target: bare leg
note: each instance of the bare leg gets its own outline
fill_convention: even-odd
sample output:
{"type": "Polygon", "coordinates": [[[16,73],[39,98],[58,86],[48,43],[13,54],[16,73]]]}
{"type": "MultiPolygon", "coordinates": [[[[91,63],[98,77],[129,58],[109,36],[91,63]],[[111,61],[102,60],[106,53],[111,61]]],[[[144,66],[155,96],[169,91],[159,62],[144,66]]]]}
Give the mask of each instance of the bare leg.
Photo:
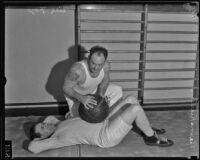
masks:
{"type": "Polygon", "coordinates": [[[135,104],[135,100],[134,97],[131,96],[127,97],[124,101],[127,103],[131,103],[131,105],[121,113],[121,116],[126,123],[130,125],[135,121],[136,125],[143,131],[146,136],[152,136],[154,133],[154,131],[153,131],[146,115],[144,111],[140,105],[139,104],[135,104]]]}
{"type": "Polygon", "coordinates": [[[109,105],[110,107],[114,105],[112,104],[115,104],[119,99],[120,101],[120,97],[121,99],[123,95],[122,88],[121,86],[118,86],[114,84],[110,83],[105,93],[105,96],[109,97],[110,99],[109,105]]]}
{"type": "Polygon", "coordinates": [[[109,114],[107,118],[108,119],[111,117],[122,108],[127,104],[127,101],[126,100],[122,100],[120,101],[115,105],[111,107],[110,106],[109,114]]]}
{"type": "Polygon", "coordinates": [[[165,146],[165,147],[173,145],[173,141],[166,138],[161,138],[157,136],[157,135],[152,128],[146,115],[144,111],[137,101],[133,96],[128,96],[116,106],[112,112],[113,114],[120,109],[125,109],[119,114],[121,119],[127,124],[125,128],[122,127],[124,127],[119,120],[120,119],[113,116],[109,119],[108,133],[111,133],[107,135],[111,140],[112,138],[111,142],[114,141],[116,145],[117,144],[121,141],[121,140],[127,133],[132,125],[133,122],[136,121],[135,122],[138,127],[146,136],[144,136],[144,140],[147,145],[161,146],[165,146]],[[125,104],[131,104],[127,106],[127,108],[126,109],[125,104]],[[118,133],[120,134],[115,134],[118,133]],[[121,124],[121,128],[120,126],[121,124]]]}

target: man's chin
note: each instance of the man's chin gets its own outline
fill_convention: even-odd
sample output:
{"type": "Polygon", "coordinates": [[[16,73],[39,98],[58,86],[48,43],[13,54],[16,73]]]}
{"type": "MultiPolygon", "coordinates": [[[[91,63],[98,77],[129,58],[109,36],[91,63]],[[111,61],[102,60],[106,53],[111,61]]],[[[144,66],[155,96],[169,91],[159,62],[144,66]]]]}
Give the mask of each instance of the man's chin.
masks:
{"type": "Polygon", "coordinates": [[[92,73],[96,74],[100,71],[96,71],[92,70],[92,73]]]}

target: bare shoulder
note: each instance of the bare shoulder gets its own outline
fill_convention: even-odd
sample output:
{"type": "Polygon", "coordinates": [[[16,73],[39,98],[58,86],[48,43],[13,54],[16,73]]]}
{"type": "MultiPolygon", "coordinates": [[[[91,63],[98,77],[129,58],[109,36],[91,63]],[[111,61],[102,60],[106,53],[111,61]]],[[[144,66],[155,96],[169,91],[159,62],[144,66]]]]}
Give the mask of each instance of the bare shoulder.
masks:
{"type": "Polygon", "coordinates": [[[106,61],[103,68],[105,72],[109,72],[110,70],[110,63],[107,61],[106,61]]]}
{"type": "Polygon", "coordinates": [[[73,64],[70,69],[68,73],[68,78],[72,81],[81,81],[82,77],[83,77],[84,71],[81,64],[80,64],[76,62],[76,63],[73,64]]]}
{"type": "Polygon", "coordinates": [[[82,71],[82,65],[80,63],[76,62],[71,66],[70,71],[73,71],[79,73],[82,71]]]}

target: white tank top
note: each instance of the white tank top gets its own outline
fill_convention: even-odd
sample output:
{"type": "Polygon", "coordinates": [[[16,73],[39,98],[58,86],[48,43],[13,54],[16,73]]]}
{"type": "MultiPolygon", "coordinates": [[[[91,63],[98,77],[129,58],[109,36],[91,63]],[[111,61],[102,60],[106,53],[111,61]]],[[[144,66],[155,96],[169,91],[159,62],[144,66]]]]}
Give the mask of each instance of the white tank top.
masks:
{"type": "Polygon", "coordinates": [[[90,76],[89,72],[84,60],[81,61],[76,63],[80,63],[83,67],[85,71],[86,79],[84,83],[80,85],[76,85],[73,89],[77,92],[83,95],[91,94],[95,92],[97,89],[97,87],[101,82],[104,77],[104,71],[102,68],[98,76],[94,78],[90,76]]]}

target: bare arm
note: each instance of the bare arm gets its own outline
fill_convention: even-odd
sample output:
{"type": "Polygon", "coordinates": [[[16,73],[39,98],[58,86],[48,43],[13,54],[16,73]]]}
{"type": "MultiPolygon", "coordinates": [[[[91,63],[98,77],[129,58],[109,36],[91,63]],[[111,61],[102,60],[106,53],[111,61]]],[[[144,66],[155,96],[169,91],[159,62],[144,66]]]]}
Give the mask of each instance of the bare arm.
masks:
{"type": "Polygon", "coordinates": [[[80,94],[76,92],[73,88],[73,87],[79,83],[81,83],[83,77],[82,77],[81,73],[81,69],[79,64],[74,64],[71,68],[67,75],[66,76],[63,87],[64,92],[67,96],[72,97],[76,99],[81,102],[82,102],[83,98],[83,95],[80,94]]]}
{"type": "Polygon", "coordinates": [[[98,89],[98,94],[102,96],[103,98],[106,91],[109,84],[110,78],[109,73],[110,69],[110,65],[108,61],[106,61],[104,67],[103,66],[104,72],[104,77],[101,83],[99,84],[98,89]]]}
{"type": "Polygon", "coordinates": [[[80,102],[83,103],[86,109],[93,108],[93,105],[97,105],[95,104],[97,103],[93,96],[86,95],[82,95],[77,92],[73,89],[75,85],[77,85],[81,84],[84,80],[84,76],[83,71],[80,64],[75,63],[71,68],[65,79],[64,83],[63,88],[64,93],[70,97],[72,97],[76,99],[80,102]]]}
{"type": "Polygon", "coordinates": [[[55,117],[53,116],[48,116],[48,118],[47,116],[43,122],[56,125],[61,121],[59,120],[55,117]]]}
{"type": "Polygon", "coordinates": [[[51,138],[50,138],[42,140],[34,140],[30,142],[28,147],[29,151],[33,152],[34,153],[39,153],[46,150],[59,148],[65,146],[61,144],[63,143],[59,143],[58,139],[57,137],[53,137],[51,138]]]}

